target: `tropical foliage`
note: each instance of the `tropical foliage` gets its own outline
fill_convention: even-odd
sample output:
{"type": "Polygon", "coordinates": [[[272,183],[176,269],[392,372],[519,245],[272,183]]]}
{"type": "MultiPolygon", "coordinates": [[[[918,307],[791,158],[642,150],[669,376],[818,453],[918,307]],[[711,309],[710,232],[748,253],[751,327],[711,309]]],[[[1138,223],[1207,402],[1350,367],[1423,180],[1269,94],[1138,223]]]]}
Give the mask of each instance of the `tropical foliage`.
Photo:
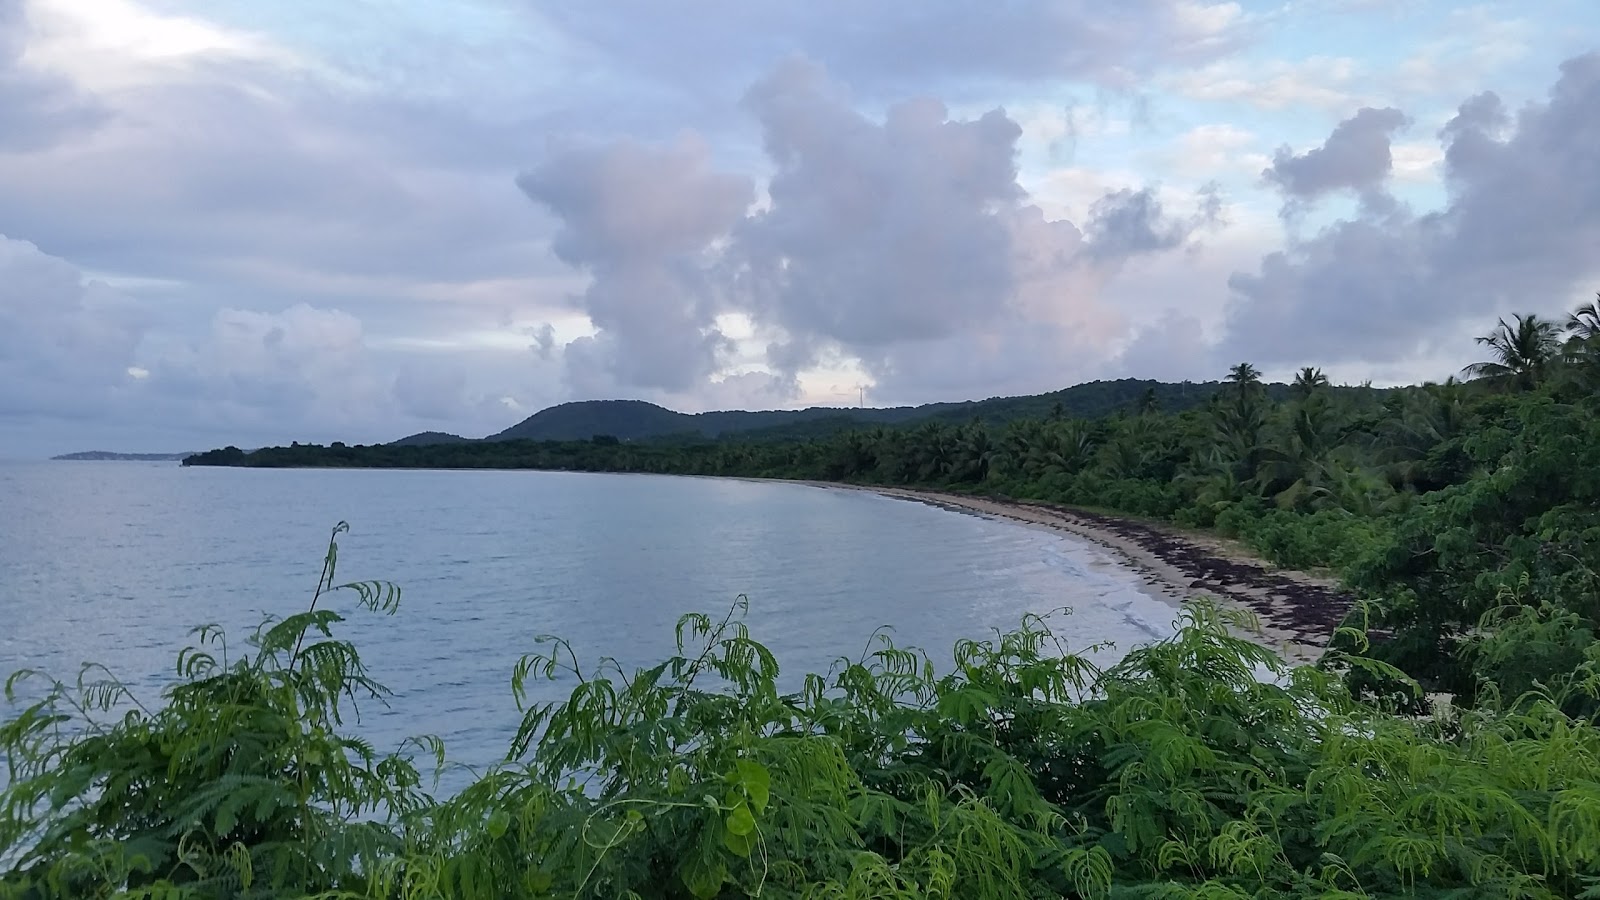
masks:
{"type": "Polygon", "coordinates": [[[1375,654],[1436,690],[1467,700],[1496,682],[1479,663],[1507,627],[1506,610],[1547,611],[1541,626],[1550,640],[1520,650],[1518,684],[1544,683],[1570,674],[1572,658],[1600,629],[1600,344],[1600,316],[1586,303],[1564,325],[1529,314],[1502,321],[1479,342],[1491,357],[1466,368],[1472,379],[1388,390],[1332,387],[1319,369],[1303,368],[1289,385],[1265,386],[1255,365],[1240,363],[1209,391],[1204,405],[1166,413],[1154,390],[1135,395],[1119,414],[1077,419],[1059,409],[1002,423],[933,420],[843,430],[823,438],[781,441],[628,442],[602,436],[586,441],[473,443],[414,447],[295,446],[245,453],[232,447],[191,458],[186,465],[493,467],[756,476],[930,487],[1062,504],[1216,530],[1244,541],[1279,566],[1336,571],[1366,602],[1358,624],[1371,630],[1375,654]]]}
{"type": "MultiPolygon", "coordinates": [[[[0,726],[10,779],[0,799],[0,897],[683,898],[1561,898],[1600,897],[1600,729],[1562,709],[1600,694],[1600,654],[1585,650],[1566,685],[1424,718],[1397,715],[1389,700],[1353,696],[1340,672],[1363,671],[1411,697],[1418,688],[1379,661],[1336,650],[1317,668],[1285,669],[1270,652],[1233,635],[1244,624],[1201,602],[1185,609],[1176,637],[1138,649],[1104,672],[1062,643],[1050,617],[1027,617],[1015,631],[956,644],[953,667],[940,674],[927,655],[877,635],[863,654],[782,692],[777,661],[742,624],[743,600],[721,618],[692,613],[679,621],[676,654],[652,668],[626,672],[610,661],[584,666],[576,649],[551,638],[515,665],[511,680],[525,717],[503,761],[451,798],[430,796],[423,771],[443,764],[443,748],[424,738],[384,755],[344,732],[355,701],[383,698],[352,645],[333,635],[341,617],[320,600],[333,583],[338,546],[332,543],[310,610],[261,628],[238,659],[215,629],[200,629],[159,709],[140,706],[114,678],[91,669],[73,685],[50,681],[46,695],[0,726]],[[572,686],[562,702],[528,702],[535,680],[572,686]]],[[[396,611],[399,590],[373,581],[331,589],[375,610],[396,611]]],[[[1506,630],[1544,628],[1548,618],[1508,621],[1506,630]]]]}

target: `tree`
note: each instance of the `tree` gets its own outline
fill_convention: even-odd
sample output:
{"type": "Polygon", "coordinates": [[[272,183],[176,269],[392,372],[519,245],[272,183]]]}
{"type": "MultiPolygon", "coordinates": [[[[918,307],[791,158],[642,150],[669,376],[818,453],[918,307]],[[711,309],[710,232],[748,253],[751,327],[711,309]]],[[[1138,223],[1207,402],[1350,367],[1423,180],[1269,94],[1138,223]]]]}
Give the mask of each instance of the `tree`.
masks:
{"type": "Polygon", "coordinates": [[[1260,386],[1261,372],[1248,362],[1243,362],[1231,368],[1225,380],[1235,385],[1237,394],[1242,398],[1260,386]]]}
{"type": "Polygon", "coordinates": [[[1581,391],[1592,393],[1600,386],[1600,310],[1595,303],[1585,303],[1569,316],[1566,325],[1568,336],[1564,354],[1571,380],[1581,391]]]}
{"type": "MultiPolygon", "coordinates": [[[[1590,302],[1582,305],[1567,318],[1566,329],[1574,339],[1584,342],[1591,342],[1600,337],[1600,310],[1596,303],[1590,302]]],[[[1597,293],[1597,300],[1600,300],[1600,293],[1597,293]]]]}
{"type": "Polygon", "coordinates": [[[1308,366],[1303,368],[1296,373],[1291,388],[1291,393],[1299,399],[1303,400],[1308,398],[1320,388],[1328,386],[1329,381],[1326,375],[1318,368],[1308,366]]]}
{"type": "Polygon", "coordinates": [[[1145,390],[1141,396],[1138,405],[1138,414],[1142,416],[1159,412],[1160,408],[1160,404],[1154,387],[1145,390]]]}
{"type": "Polygon", "coordinates": [[[1534,388],[1544,379],[1561,352],[1560,330],[1555,323],[1533,314],[1515,314],[1515,325],[1508,324],[1502,317],[1495,332],[1475,339],[1477,343],[1489,347],[1493,353],[1494,359],[1474,363],[1464,368],[1463,373],[1478,379],[1506,385],[1525,390],[1534,388]]]}

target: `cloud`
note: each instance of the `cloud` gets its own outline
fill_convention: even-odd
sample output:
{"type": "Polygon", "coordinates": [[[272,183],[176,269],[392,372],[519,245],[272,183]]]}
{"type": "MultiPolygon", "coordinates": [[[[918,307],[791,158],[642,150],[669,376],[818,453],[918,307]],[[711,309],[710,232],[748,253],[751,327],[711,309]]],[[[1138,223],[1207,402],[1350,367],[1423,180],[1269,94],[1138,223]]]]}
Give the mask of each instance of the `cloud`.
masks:
{"type": "Polygon", "coordinates": [[[414,362],[403,367],[396,376],[393,385],[393,395],[401,411],[418,419],[436,421],[449,421],[457,419],[468,405],[466,374],[456,365],[427,365],[414,362]]]}
{"type": "Polygon", "coordinates": [[[132,381],[129,371],[149,322],[149,315],[131,299],[98,282],[85,279],[80,271],[65,261],[43,253],[31,243],[0,237],[0,417],[15,415],[43,415],[65,418],[82,418],[106,413],[119,387],[132,381]]]}
{"type": "Polygon", "coordinates": [[[346,312],[299,304],[277,313],[225,308],[216,311],[205,333],[183,342],[150,348],[152,358],[143,364],[150,374],[139,386],[152,404],[178,405],[190,415],[199,413],[238,429],[258,432],[289,418],[320,429],[339,424],[360,427],[394,414],[390,390],[372,366],[361,322],[346,312]]]}
{"type": "Polygon", "coordinates": [[[1209,346],[1203,339],[1203,326],[1197,318],[1170,307],[1160,316],[1141,326],[1118,357],[1115,372],[1116,377],[1163,380],[1168,381],[1214,379],[1216,366],[1209,346]]]}
{"type": "Polygon", "coordinates": [[[799,61],[788,63],[753,87],[746,101],[762,124],[765,148],[777,168],[768,188],[772,205],[739,229],[737,253],[745,265],[759,320],[781,326],[796,340],[831,339],[855,348],[881,347],[896,340],[941,338],[1001,311],[1012,289],[1008,221],[993,211],[1015,209],[1021,196],[1012,151],[1021,129],[997,109],[974,121],[950,121],[943,105],[930,99],[895,104],[880,125],[857,113],[816,65],[799,61]]]}
{"type": "Polygon", "coordinates": [[[1359,101],[1358,84],[1362,72],[1357,60],[1347,57],[1315,56],[1299,61],[1246,62],[1234,59],[1223,59],[1198,69],[1183,70],[1165,77],[1164,85],[1182,97],[1197,101],[1241,103],[1259,110],[1274,111],[1292,108],[1309,108],[1323,110],[1343,110],[1359,101]]]}
{"type": "Polygon", "coordinates": [[[14,422],[141,423],[150,435],[192,427],[224,441],[387,437],[426,427],[480,435],[545,404],[578,397],[642,396],[683,407],[798,404],[872,381],[871,402],[945,399],[1051,388],[1113,372],[1211,374],[1217,361],[1319,351],[1376,373],[1473,323],[1573,288],[1593,223],[1592,137],[1574,137],[1594,118],[1577,75],[1563,80],[1574,96],[1522,107],[1529,60],[1583,40],[1584,0],[1562,0],[1508,32],[1493,9],[1443,17],[1417,2],[1352,17],[1347,0],[1296,0],[1290,13],[1202,0],[1036,0],[986,5],[940,0],[769,2],[467,3],[443,21],[424,7],[182,0],[25,0],[0,4],[0,233],[8,234],[1,391],[14,422]],[[1320,40],[1333,17],[1362,53],[1339,58],[1320,40]],[[1483,79],[1501,89],[1452,112],[1458,85],[1483,79]],[[1401,108],[1417,123],[1404,135],[1371,118],[1401,108]],[[1216,333],[1231,301],[1226,343],[1210,349],[1195,335],[1216,333]],[[1285,224],[1273,214],[1284,199],[1307,214],[1285,224]],[[1345,202],[1394,194],[1391,208],[1345,202]]]}
{"type": "Polygon", "coordinates": [[[558,258],[591,274],[592,282],[576,299],[600,333],[567,344],[568,375],[579,385],[592,385],[600,371],[614,378],[617,384],[683,390],[715,373],[725,339],[714,323],[720,308],[708,272],[712,243],[726,234],[754,201],[754,187],[749,178],[712,171],[707,145],[690,137],[659,148],[626,141],[601,148],[581,147],[558,151],[517,179],[522,191],[562,220],[552,246],[558,258]]]}
{"type": "Polygon", "coordinates": [[[558,257],[592,276],[591,284],[574,299],[598,331],[566,343],[562,353],[569,386],[577,397],[605,397],[625,390],[704,394],[733,361],[734,340],[722,329],[723,314],[739,314],[741,339],[766,343],[764,358],[753,360],[775,379],[772,396],[791,396],[803,373],[844,360],[862,365],[886,403],[992,384],[1018,390],[1051,387],[1105,359],[1128,324],[1099,294],[1129,260],[1172,252],[1218,221],[1221,200],[1209,188],[1196,196],[1192,215],[1174,215],[1151,186],[1102,191],[1082,224],[1047,218],[1017,181],[1018,124],[998,108],[965,120],[927,96],[894,103],[879,119],[858,111],[847,91],[814,62],[793,58],[753,84],[743,103],[759,124],[772,173],[759,207],[750,180],[713,170],[706,145],[691,137],[661,146],[628,141],[570,146],[553,153],[518,180],[525,193],[562,222],[552,247],[558,257]]]}
{"type": "MultiPolygon", "coordinates": [[[[1438,135],[1444,146],[1446,206],[1421,215],[1401,207],[1388,215],[1343,220],[1262,259],[1257,271],[1236,273],[1229,282],[1236,295],[1224,348],[1228,354],[1264,363],[1382,361],[1434,352],[1437,342],[1429,335],[1451,334],[1465,320],[1477,321],[1508,310],[1557,312],[1600,271],[1594,249],[1600,246],[1600,54],[1592,53],[1566,60],[1545,101],[1529,104],[1513,115],[1493,92],[1467,99],[1438,135]]],[[[1370,185],[1375,168],[1370,161],[1343,183],[1370,185]]]]}
{"type": "Polygon", "coordinates": [[[1201,190],[1199,208],[1193,218],[1187,221],[1170,219],[1165,213],[1154,189],[1147,187],[1139,190],[1121,189],[1107,194],[1092,206],[1087,228],[1090,239],[1090,251],[1095,258],[1116,260],[1174,249],[1182,245],[1195,230],[1217,223],[1221,213],[1220,200],[1215,188],[1209,186],[1201,190]]]}
{"type": "Polygon", "coordinates": [[[157,331],[164,317],[147,303],[85,276],[78,268],[27,243],[0,237],[0,419],[51,422],[94,420],[138,427],[153,421],[200,423],[254,434],[281,433],[287,422],[331,432],[392,422],[415,409],[397,409],[392,394],[368,352],[361,323],[347,313],[298,305],[277,314],[222,307],[195,334],[183,337],[157,331]]]}
{"type": "Polygon", "coordinates": [[[23,58],[31,31],[24,7],[14,1],[0,5],[0,152],[34,152],[50,148],[65,139],[92,129],[106,119],[107,111],[75,89],[65,80],[26,66],[23,58]]]}
{"type": "Polygon", "coordinates": [[[421,318],[461,331],[467,322],[508,313],[531,319],[547,308],[537,282],[560,267],[542,248],[549,226],[513,188],[519,146],[539,123],[509,125],[472,117],[450,102],[374,92],[259,35],[187,17],[158,15],[126,0],[115,0],[97,15],[81,15],[82,4],[31,0],[29,21],[14,21],[16,3],[4,4],[8,47],[23,42],[29,79],[47,79],[105,113],[93,127],[47,146],[36,141],[7,154],[6,142],[24,131],[8,127],[5,85],[15,70],[0,57],[0,228],[98,273],[165,281],[208,314],[222,292],[236,305],[281,309],[301,300],[350,309],[384,332],[415,327],[421,318]]]}
{"type": "Polygon", "coordinates": [[[769,185],[770,205],[740,226],[730,251],[740,271],[738,290],[758,323],[780,331],[767,359],[777,372],[795,374],[836,349],[859,360],[877,383],[880,400],[899,400],[983,385],[1039,388],[1082,366],[1062,366],[1063,350],[1081,345],[1080,363],[1095,358],[1092,349],[1123,325],[1120,316],[1101,302],[1098,291],[1131,258],[1175,249],[1215,214],[1208,201],[1192,219],[1172,218],[1150,188],[1112,190],[1095,201],[1083,228],[1066,219],[1047,219],[1018,182],[1015,150],[1022,129],[998,108],[973,119],[954,119],[942,103],[924,97],[893,104],[879,122],[854,110],[845,91],[813,63],[792,60],[755,85],[745,101],[762,124],[764,145],[776,168],[769,185]]]}
{"type": "Polygon", "coordinates": [[[1248,36],[1248,21],[1238,4],[1184,0],[1130,0],[1112,5],[1086,0],[1036,0],[999,4],[974,4],[952,0],[889,0],[869,5],[840,0],[799,3],[704,0],[668,6],[646,0],[622,0],[606,4],[559,3],[540,9],[540,22],[606,54],[612,69],[655,84],[669,79],[705,91],[724,91],[728,75],[752,77],[776,58],[802,51],[865,94],[895,96],[911,88],[959,90],[975,83],[1056,81],[1077,78],[1125,88],[1151,72],[1210,59],[1239,46],[1248,36]]]}
{"type": "Polygon", "coordinates": [[[1297,156],[1289,147],[1282,147],[1274,154],[1271,166],[1263,172],[1263,177],[1286,196],[1286,209],[1293,210],[1335,190],[1351,190],[1359,195],[1364,206],[1375,212],[1388,212],[1394,204],[1383,187],[1394,167],[1390,137],[1410,123],[1399,109],[1363,107],[1353,117],[1341,121],[1322,145],[1297,156]]]}

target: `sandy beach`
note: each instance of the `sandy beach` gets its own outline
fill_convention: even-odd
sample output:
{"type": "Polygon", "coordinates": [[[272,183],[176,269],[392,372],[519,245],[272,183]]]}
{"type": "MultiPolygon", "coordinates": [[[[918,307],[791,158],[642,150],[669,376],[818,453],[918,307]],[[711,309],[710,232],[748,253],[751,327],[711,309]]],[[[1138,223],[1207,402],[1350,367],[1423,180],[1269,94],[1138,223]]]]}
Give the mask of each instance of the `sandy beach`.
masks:
{"type": "Polygon", "coordinates": [[[821,488],[870,491],[881,495],[1066,533],[1107,548],[1127,567],[1141,576],[1145,593],[1177,606],[1188,600],[1207,595],[1223,605],[1247,610],[1259,621],[1260,633],[1239,633],[1272,649],[1293,665],[1315,662],[1354,601],[1333,580],[1275,567],[1220,539],[1185,534],[1161,525],[1095,514],[1038,502],[1002,500],[925,490],[818,482],[802,482],[821,488]]]}

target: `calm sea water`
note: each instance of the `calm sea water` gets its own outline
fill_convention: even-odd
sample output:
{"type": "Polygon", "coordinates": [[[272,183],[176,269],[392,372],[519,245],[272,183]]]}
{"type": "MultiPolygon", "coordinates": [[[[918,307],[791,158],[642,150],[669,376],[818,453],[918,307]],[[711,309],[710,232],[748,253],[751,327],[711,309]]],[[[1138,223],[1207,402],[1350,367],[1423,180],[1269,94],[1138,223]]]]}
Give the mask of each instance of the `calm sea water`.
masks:
{"type": "MultiPolygon", "coordinates": [[[[332,524],[347,519],[352,530],[341,538],[340,580],[379,578],[398,582],[404,591],[401,613],[391,618],[353,610],[344,634],[356,640],[375,677],[396,691],[390,707],[365,706],[361,730],[386,749],[411,734],[439,734],[456,761],[482,765],[502,754],[520,720],[508,687],[513,664],[543,632],[567,637],[587,661],[611,655],[627,666],[652,664],[672,651],[673,622],[685,611],[724,612],[739,593],[749,596],[752,633],[775,651],[790,685],[842,655],[856,656],[877,626],[893,625],[896,642],[926,648],[937,663],[947,663],[954,640],[1016,625],[1025,613],[1075,608],[1058,626],[1074,648],[1111,640],[1117,647],[1094,655],[1109,663],[1134,645],[1170,634],[1176,610],[1137,591],[1137,580],[1096,547],[1060,535],[865,493],[786,484],[652,476],[490,471],[334,471],[183,469],[174,464],[56,462],[0,464],[0,674],[28,666],[71,677],[85,660],[102,662],[145,695],[158,695],[192,626],[219,622],[238,640],[267,613],[283,616],[306,607],[332,524]]],[[[565,693],[569,684],[542,687],[549,698],[565,693]]]]}

